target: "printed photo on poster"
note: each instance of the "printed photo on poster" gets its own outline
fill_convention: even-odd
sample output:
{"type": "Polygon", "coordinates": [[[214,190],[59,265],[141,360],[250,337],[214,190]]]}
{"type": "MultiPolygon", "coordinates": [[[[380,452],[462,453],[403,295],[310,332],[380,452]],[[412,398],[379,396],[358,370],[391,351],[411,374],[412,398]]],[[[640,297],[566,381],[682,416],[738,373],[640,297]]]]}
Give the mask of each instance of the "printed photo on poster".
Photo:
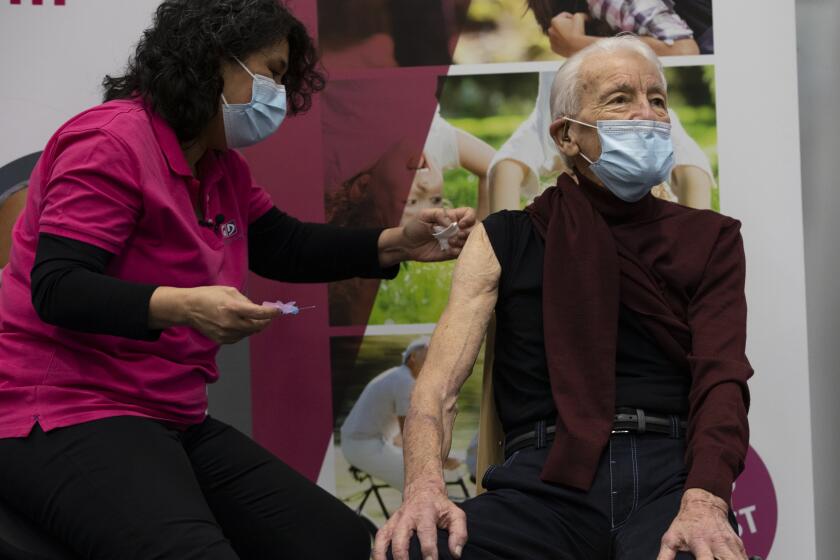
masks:
{"type": "MultiPolygon", "coordinates": [[[[548,99],[554,72],[530,73],[446,77],[440,95],[440,109],[433,119],[489,147],[493,154],[484,174],[457,167],[443,171],[442,187],[434,186],[435,197],[422,203],[474,207],[484,216],[483,193],[487,192],[487,205],[493,200],[494,209],[523,207],[546,188],[554,184],[558,175],[567,170],[547,131],[551,120],[548,99]],[[484,175],[487,183],[486,192],[482,185],[484,175]]],[[[712,66],[668,67],[665,72],[669,85],[669,102],[676,162],[669,181],[653,189],[656,196],[692,207],[719,210],[719,191],[717,183],[717,140],[714,91],[714,70],[712,66]]],[[[380,282],[367,323],[373,325],[435,324],[446,305],[454,263],[408,263],[396,278],[380,282]]],[[[431,155],[440,149],[441,135],[434,133],[434,124],[423,152],[431,155]]],[[[337,299],[331,299],[331,307],[338,314],[343,304],[337,299]]],[[[409,196],[407,202],[416,204],[419,199],[409,196]]],[[[417,172],[415,180],[426,172],[417,172]]],[[[481,151],[484,158],[491,152],[481,151]]]]}
{"type": "MultiPolygon", "coordinates": [[[[335,337],[331,342],[333,393],[336,488],[338,496],[355,510],[364,502],[363,513],[378,526],[400,505],[403,480],[402,429],[416,377],[425,360],[430,336],[421,334],[399,334],[358,337],[335,337]]],[[[456,501],[475,495],[475,451],[483,360],[483,355],[479,355],[472,375],[460,393],[450,455],[443,468],[449,494],[456,501]]]]}
{"type": "Polygon", "coordinates": [[[449,66],[452,62],[452,57],[470,0],[318,0],[318,32],[324,66],[333,74],[355,69],[424,66],[449,66]]]}
{"type": "Polygon", "coordinates": [[[612,36],[622,33],[638,34],[659,56],[714,54],[712,0],[471,0],[453,57],[454,64],[473,64],[551,60],[568,57],[601,37],[612,36]]]}
{"type": "Polygon", "coordinates": [[[568,57],[599,38],[624,33],[638,34],[660,56],[714,54],[712,0],[334,0],[318,0],[319,38],[324,66],[336,77],[363,68],[383,68],[555,60],[568,57]]]}

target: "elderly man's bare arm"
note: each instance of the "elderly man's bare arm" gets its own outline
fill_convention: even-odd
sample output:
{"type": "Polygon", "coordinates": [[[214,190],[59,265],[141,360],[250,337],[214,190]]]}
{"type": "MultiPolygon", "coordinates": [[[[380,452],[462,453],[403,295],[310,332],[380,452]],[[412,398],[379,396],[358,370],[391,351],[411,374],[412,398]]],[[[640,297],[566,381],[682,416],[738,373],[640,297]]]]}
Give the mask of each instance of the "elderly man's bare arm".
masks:
{"type": "Polygon", "coordinates": [[[448,454],[459,391],[470,373],[484,337],[489,320],[496,302],[501,269],[483,226],[478,225],[470,236],[456,265],[449,302],[434,332],[426,361],[413,391],[411,406],[406,420],[404,445],[406,482],[403,505],[379,532],[376,539],[375,559],[383,560],[390,544],[395,560],[407,560],[408,543],[414,531],[417,535],[425,558],[437,559],[437,527],[446,529],[450,532],[449,549],[458,558],[467,538],[464,513],[447,498],[442,470],[442,461],[448,454]]]}

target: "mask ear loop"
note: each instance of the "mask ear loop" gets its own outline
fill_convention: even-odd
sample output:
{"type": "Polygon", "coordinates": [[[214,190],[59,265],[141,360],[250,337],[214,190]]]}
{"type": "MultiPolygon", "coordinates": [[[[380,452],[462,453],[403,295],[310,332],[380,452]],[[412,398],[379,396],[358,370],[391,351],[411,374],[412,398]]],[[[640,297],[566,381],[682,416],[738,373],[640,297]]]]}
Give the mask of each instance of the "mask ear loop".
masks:
{"type": "Polygon", "coordinates": [[[573,122],[590,128],[598,129],[599,128],[595,125],[594,125],[580,121],[573,119],[572,118],[567,116],[563,116],[562,118],[567,121],[573,122]]]}
{"type": "MultiPolygon", "coordinates": [[[[251,79],[256,79],[256,76],[248,69],[246,65],[236,57],[232,56],[233,59],[253,78],[251,79]]],[[[227,101],[223,93],[221,95],[222,102],[226,105],[230,105],[227,101]]]]}
{"type": "MultiPolygon", "coordinates": [[[[573,122],[580,125],[596,129],[597,131],[598,127],[597,126],[587,123],[573,119],[567,116],[561,117],[566,121],[566,125],[564,129],[564,136],[563,140],[571,140],[568,135],[568,123],[573,122]]],[[[595,163],[583,153],[582,150],[579,150],[579,154],[583,157],[585,161],[591,165],[595,163]]]]}
{"type": "Polygon", "coordinates": [[[233,56],[234,60],[253,78],[255,79],[256,77],[247,67],[244,63],[237,58],[238,57],[233,56]]]}

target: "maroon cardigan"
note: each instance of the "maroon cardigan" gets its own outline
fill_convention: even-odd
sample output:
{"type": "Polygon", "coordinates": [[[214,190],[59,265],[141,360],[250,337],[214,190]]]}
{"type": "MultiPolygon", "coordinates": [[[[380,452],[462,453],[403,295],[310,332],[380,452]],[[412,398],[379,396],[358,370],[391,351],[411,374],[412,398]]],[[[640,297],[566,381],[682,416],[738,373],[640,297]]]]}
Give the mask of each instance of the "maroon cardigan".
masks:
{"type": "Polygon", "coordinates": [[[746,329],[745,262],[739,221],[711,211],[695,210],[647,196],[637,203],[625,203],[578,173],[580,185],[564,174],[527,209],[537,230],[545,241],[543,296],[545,345],[553,397],[558,411],[555,439],[542,473],[543,480],[587,490],[591,485],[597,465],[609,438],[615,409],[615,357],[619,301],[639,315],[648,330],[674,364],[691,372],[686,460],[689,473],[685,488],[703,488],[729,502],[732,483],[741,472],[748,445],[748,380],[753,371],[745,355],[746,329]]]}

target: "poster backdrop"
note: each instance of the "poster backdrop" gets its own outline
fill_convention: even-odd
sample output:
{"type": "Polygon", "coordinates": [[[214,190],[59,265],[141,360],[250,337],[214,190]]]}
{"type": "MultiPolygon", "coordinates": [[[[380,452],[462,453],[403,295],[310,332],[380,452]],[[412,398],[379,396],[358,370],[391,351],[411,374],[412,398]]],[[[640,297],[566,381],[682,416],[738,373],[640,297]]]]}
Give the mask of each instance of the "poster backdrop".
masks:
{"type": "MultiPolygon", "coordinates": [[[[562,61],[584,38],[630,31],[656,38],[669,83],[678,165],[661,195],[691,206],[711,208],[742,219],[748,261],[749,355],[754,366],[751,447],[745,474],[737,481],[732,503],[748,552],[770,558],[814,558],[813,494],[805,319],[793,0],[774,2],[771,10],[762,1],[673,1],[675,16],[664,28],[646,29],[603,8],[604,2],[543,2],[546,11],[526,12],[524,0],[298,0],[290,6],[319,39],[330,82],[307,115],[288,120],[277,135],[245,152],[258,181],[268,189],[278,206],[301,219],[347,225],[398,225],[422,208],[472,205],[482,214],[489,210],[489,188],[501,161],[516,161],[521,178],[495,186],[509,206],[521,205],[545,188],[562,168],[545,146],[546,86],[562,61]],[[561,11],[577,12],[559,38],[544,31],[552,14],[561,11]]],[[[362,486],[352,475],[342,449],[341,428],[366,389],[381,373],[398,370],[388,388],[396,398],[411,381],[402,365],[405,346],[431,332],[446,302],[452,263],[404,266],[395,281],[351,281],[329,285],[285,285],[252,278],[249,295],[255,300],[293,300],[316,308],[291,320],[280,320],[250,342],[253,436],[293,466],[354,505],[362,486]]],[[[60,123],[99,101],[102,76],[120,71],[141,31],[147,26],[158,0],[1,0],[0,5],[0,167],[40,150],[60,123]]],[[[453,442],[452,491],[472,493],[469,450],[476,432],[483,355],[464,390],[453,442]]],[[[399,492],[385,489],[382,497],[388,509],[399,504],[399,492]]],[[[390,424],[389,443],[399,449],[399,425],[390,424]]],[[[377,523],[384,517],[378,503],[364,510],[377,523]]]]}

